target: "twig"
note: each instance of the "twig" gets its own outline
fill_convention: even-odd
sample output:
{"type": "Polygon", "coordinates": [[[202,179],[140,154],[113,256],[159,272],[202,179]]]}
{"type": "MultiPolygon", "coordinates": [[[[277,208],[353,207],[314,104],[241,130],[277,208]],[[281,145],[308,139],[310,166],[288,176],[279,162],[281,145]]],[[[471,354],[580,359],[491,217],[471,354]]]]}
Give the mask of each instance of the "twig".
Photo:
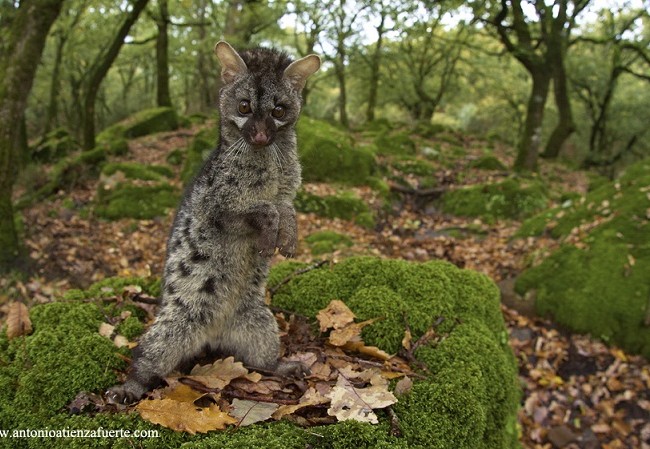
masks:
{"type": "Polygon", "coordinates": [[[318,268],[329,262],[326,258],[325,260],[319,261],[309,266],[295,271],[291,274],[285,278],[276,285],[268,289],[270,295],[272,298],[279,288],[288,283],[293,279],[298,276],[305,273],[318,268]]]}
{"type": "Polygon", "coordinates": [[[392,406],[388,406],[386,409],[390,418],[390,424],[389,435],[396,437],[402,437],[402,431],[400,426],[400,422],[399,418],[396,413],[393,409],[392,406]]]}

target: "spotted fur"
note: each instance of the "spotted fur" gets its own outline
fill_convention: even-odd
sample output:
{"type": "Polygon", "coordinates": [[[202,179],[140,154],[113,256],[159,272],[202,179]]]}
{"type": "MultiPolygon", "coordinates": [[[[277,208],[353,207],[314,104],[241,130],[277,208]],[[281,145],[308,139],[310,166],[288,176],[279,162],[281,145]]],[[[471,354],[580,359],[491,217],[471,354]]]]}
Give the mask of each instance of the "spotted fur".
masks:
{"type": "Polygon", "coordinates": [[[141,338],[126,382],[109,390],[109,399],[116,402],[134,402],[173,370],[206,348],[230,355],[250,366],[276,371],[281,374],[301,374],[303,368],[300,364],[278,361],[280,347],[276,321],[264,302],[265,288],[271,257],[277,249],[288,258],[296,251],[297,237],[296,215],[292,203],[301,180],[294,127],[301,109],[301,92],[305,79],[319,68],[320,62],[314,54],[295,62],[284,53],[269,49],[257,48],[237,54],[226,42],[221,42],[214,48],[222,65],[222,86],[219,99],[221,140],[185,193],[177,212],[168,242],[162,293],[162,305],[153,324],[141,338]],[[240,102],[249,101],[251,113],[241,114],[240,102]],[[284,115],[275,118],[271,112],[280,105],[284,115]],[[269,141],[261,146],[260,139],[269,141]]]}

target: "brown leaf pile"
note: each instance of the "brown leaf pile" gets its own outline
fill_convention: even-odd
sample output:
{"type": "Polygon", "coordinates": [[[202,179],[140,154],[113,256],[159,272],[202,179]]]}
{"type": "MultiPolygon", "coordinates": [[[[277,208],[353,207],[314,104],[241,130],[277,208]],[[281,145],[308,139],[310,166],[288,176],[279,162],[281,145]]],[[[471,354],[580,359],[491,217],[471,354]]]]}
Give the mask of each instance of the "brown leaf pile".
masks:
{"type": "MultiPolygon", "coordinates": [[[[177,431],[197,433],[224,429],[227,425],[245,426],[267,420],[289,420],[303,426],[310,426],[349,420],[372,423],[379,423],[375,410],[385,408],[397,402],[395,395],[388,390],[389,380],[398,377],[403,377],[398,390],[399,395],[408,393],[412,384],[406,375],[412,374],[406,363],[397,357],[392,357],[378,348],[365,346],[360,336],[361,329],[373,320],[355,324],[353,314],[342,301],[335,300],[317,315],[321,332],[329,331],[329,335],[314,336],[306,319],[292,315],[288,320],[282,315],[277,315],[285,341],[292,353],[285,360],[302,362],[310,373],[303,379],[278,378],[271,373],[252,372],[231,357],[202,365],[197,364],[188,374],[176,374],[165,379],[166,387],[156,390],[134,407],[142,418],[177,431]]],[[[78,398],[75,409],[81,409],[84,402],[78,398]]]]}

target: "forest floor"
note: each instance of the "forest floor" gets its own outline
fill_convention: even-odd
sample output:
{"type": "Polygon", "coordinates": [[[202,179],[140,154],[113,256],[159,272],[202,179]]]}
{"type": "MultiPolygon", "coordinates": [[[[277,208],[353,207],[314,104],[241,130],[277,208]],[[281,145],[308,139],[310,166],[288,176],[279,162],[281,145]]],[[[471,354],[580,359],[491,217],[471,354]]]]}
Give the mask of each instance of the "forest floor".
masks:
{"type": "MultiPolygon", "coordinates": [[[[512,239],[519,222],[504,221],[487,224],[479,220],[447,216],[430,206],[417,208],[406,199],[393,207],[393,213],[382,215],[375,229],[369,230],[340,219],[328,219],[309,214],[299,214],[299,232],[302,238],[316,231],[331,230],[347,235],[354,241],[353,245],[325,257],[333,260],[360,254],[415,260],[445,259],[458,266],[483,272],[500,284],[504,295],[503,314],[510,333],[510,343],[518,360],[523,396],[519,418],[522,445],[527,448],[649,448],[650,435],[648,390],[650,386],[650,367],[647,360],[606,345],[587,336],[573,335],[550,322],[536,317],[526,302],[512,299],[512,280],[530,260],[549,252],[558,244],[549,237],[512,239]]],[[[78,184],[72,191],[60,193],[23,211],[26,242],[38,274],[26,280],[0,279],[0,318],[9,298],[21,297],[29,304],[48,302],[69,288],[86,287],[93,282],[112,276],[159,276],[163,270],[166,241],[173,217],[173,210],[165,217],[149,220],[128,219],[105,221],[79,211],[94,201],[98,180],[78,184]]],[[[195,129],[148,136],[130,142],[130,153],[117,160],[166,165],[166,156],[170,151],[187,146],[195,129]]],[[[584,193],[586,177],[550,164],[541,170],[554,171],[556,180],[584,193]]],[[[335,188],[327,184],[306,184],[305,190],[320,195],[332,193],[335,188]]],[[[368,187],[352,188],[371,206],[379,200],[368,187]]],[[[491,180],[488,175],[469,174],[465,171],[462,177],[464,185],[491,180]]],[[[315,259],[304,242],[295,258],[304,261],[315,259]]],[[[462,166],[439,175],[456,182],[462,166]]],[[[507,149],[497,149],[499,158],[506,163],[512,162],[507,149]]],[[[179,168],[175,167],[175,177],[169,181],[180,188],[179,168]]]]}

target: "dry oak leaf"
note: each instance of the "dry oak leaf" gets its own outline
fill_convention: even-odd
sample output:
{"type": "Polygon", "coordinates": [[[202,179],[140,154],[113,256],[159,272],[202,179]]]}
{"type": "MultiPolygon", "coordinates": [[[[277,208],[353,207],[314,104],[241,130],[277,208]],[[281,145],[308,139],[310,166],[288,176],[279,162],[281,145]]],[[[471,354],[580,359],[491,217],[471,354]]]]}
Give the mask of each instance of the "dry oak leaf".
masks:
{"type": "Polygon", "coordinates": [[[391,355],[375,346],[367,346],[361,341],[349,341],[342,347],[349,351],[354,351],[379,359],[385,361],[387,361],[393,358],[391,355]]]}
{"type": "Polygon", "coordinates": [[[320,331],[323,332],[330,328],[339,329],[354,321],[355,315],[345,304],[345,303],[339,300],[332,300],[325,309],[319,311],[316,317],[318,319],[320,326],[320,331]]]}
{"type": "Polygon", "coordinates": [[[341,328],[337,328],[331,331],[328,342],[335,346],[343,346],[352,341],[358,341],[362,329],[376,320],[371,319],[358,323],[350,323],[341,328]]]}
{"type": "Polygon", "coordinates": [[[206,433],[212,430],[223,430],[227,425],[236,424],[238,419],[233,418],[226,413],[221,411],[217,405],[213,404],[205,408],[196,407],[193,403],[187,402],[181,402],[167,398],[157,400],[144,400],[137,404],[136,409],[142,418],[152,423],[161,425],[176,431],[180,431],[187,432],[191,434],[202,433],[206,433]]]}
{"type": "Polygon", "coordinates": [[[189,375],[183,377],[200,383],[211,389],[222,389],[230,383],[230,381],[236,378],[244,377],[253,382],[259,381],[262,377],[257,373],[251,373],[245,368],[241,362],[235,362],[232,356],[222,360],[218,360],[211,364],[201,366],[197,365],[192,369],[189,375]]]}
{"type": "Polygon", "coordinates": [[[375,385],[365,388],[355,388],[344,376],[339,375],[337,383],[326,396],[331,400],[331,405],[328,411],[328,415],[335,416],[339,421],[352,420],[377,424],[379,420],[372,409],[384,408],[397,402],[395,396],[387,389],[386,385],[375,385]]]}
{"type": "Polygon", "coordinates": [[[279,405],[274,403],[262,402],[247,400],[235,399],[233,400],[229,414],[236,418],[238,426],[247,426],[259,422],[265,421],[271,418],[274,412],[278,409],[279,405]]]}
{"type": "Polygon", "coordinates": [[[21,302],[14,302],[10,304],[6,319],[7,327],[7,335],[8,339],[30,334],[32,331],[32,325],[27,307],[21,302]]]}
{"type": "Polygon", "coordinates": [[[303,395],[300,399],[298,404],[286,405],[281,406],[273,413],[272,417],[277,420],[280,420],[283,416],[292,414],[302,408],[326,403],[331,401],[330,399],[324,396],[313,387],[310,387],[303,395]]]}

